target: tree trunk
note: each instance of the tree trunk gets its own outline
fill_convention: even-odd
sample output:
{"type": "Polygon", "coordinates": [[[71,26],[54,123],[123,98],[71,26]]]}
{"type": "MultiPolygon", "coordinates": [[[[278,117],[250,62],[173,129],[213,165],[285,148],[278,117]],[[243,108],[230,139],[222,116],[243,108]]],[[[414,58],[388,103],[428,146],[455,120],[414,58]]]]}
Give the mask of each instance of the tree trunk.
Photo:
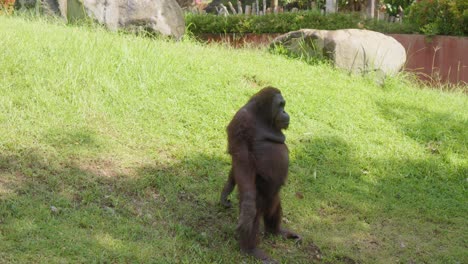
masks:
{"type": "Polygon", "coordinates": [[[271,0],[271,4],[270,2],[271,6],[272,11],[273,10],[277,10],[276,9],[278,6],[278,0],[271,0]]]}

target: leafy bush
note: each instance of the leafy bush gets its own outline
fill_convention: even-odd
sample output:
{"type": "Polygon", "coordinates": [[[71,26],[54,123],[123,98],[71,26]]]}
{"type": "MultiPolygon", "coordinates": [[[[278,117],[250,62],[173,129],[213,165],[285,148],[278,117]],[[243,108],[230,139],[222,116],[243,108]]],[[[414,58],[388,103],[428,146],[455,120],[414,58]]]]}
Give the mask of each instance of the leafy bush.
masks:
{"type": "Polygon", "coordinates": [[[399,7],[403,8],[404,11],[406,11],[409,6],[415,1],[413,0],[385,0],[383,1],[386,8],[386,12],[390,15],[392,16],[396,16],[398,13],[398,9],[399,7]]]}
{"type": "Polygon", "coordinates": [[[363,19],[359,13],[337,13],[324,15],[317,11],[303,11],[296,13],[269,14],[262,16],[231,15],[226,17],[209,14],[203,15],[187,14],[186,19],[188,30],[195,34],[210,33],[284,33],[305,28],[333,30],[335,29],[358,28],[362,28],[376,31],[384,33],[422,33],[428,35],[434,35],[438,34],[449,35],[459,35],[464,36],[468,35],[468,0],[422,0],[421,2],[413,4],[410,8],[408,17],[401,23],[391,23],[384,21],[379,21],[372,19],[363,19]]]}
{"type": "Polygon", "coordinates": [[[260,16],[231,15],[226,17],[208,14],[202,15],[186,14],[186,21],[189,31],[195,34],[208,33],[284,33],[305,28],[333,30],[337,29],[356,28],[363,28],[388,33],[414,33],[417,29],[409,24],[393,23],[389,23],[384,21],[364,20],[361,18],[359,13],[338,13],[323,15],[317,11],[305,11],[297,13],[291,13],[271,14],[260,16]]]}
{"type": "Polygon", "coordinates": [[[411,6],[408,18],[409,22],[413,24],[423,33],[429,35],[443,34],[444,35],[468,35],[468,0],[422,0],[421,2],[415,3],[411,6]]]}

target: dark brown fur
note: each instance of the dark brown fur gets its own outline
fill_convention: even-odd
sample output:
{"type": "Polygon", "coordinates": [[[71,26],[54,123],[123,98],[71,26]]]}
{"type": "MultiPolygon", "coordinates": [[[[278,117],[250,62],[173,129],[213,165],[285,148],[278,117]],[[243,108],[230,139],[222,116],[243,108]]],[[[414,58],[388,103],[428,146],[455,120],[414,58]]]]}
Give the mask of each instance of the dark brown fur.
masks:
{"type": "Polygon", "coordinates": [[[285,137],[282,130],[289,126],[289,116],[284,110],[285,102],[279,90],[272,87],[266,87],[253,96],[235,115],[227,128],[228,140],[228,151],[232,158],[232,166],[228,178],[221,195],[221,203],[229,208],[231,204],[227,198],[237,184],[239,193],[240,205],[240,213],[238,226],[239,240],[241,251],[265,261],[272,261],[267,254],[257,248],[259,232],[260,219],[263,218],[266,233],[281,235],[287,238],[301,239],[297,234],[281,228],[282,209],[279,192],[287,177],[289,160],[287,147],[285,143],[285,137]]]}

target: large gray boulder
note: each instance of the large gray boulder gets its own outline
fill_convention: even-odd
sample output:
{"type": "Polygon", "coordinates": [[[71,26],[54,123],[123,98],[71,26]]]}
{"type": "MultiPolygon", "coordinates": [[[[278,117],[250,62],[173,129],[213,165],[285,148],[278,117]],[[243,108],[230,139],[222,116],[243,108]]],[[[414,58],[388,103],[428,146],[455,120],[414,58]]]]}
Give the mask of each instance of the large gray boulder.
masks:
{"type": "Polygon", "coordinates": [[[59,0],[60,10],[63,16],[70,20],[81,19],[88,16],[107,26],[110,30],[116,30],[120,28],[133,29],[138,29],[140,28],[160,33],[164,35],[172,36],[177,39],[181,38],[185,31],[185,22],[182,10],[175,0],[59,0]]]}
{"type": "Polygon", "coordinates": [[[290,32],[277,37],[271,42],[271,47],[275,47],[282,46],[289,53],[299,56],[305,56],[309,58],[328,59],[337,67],[355,73],[365,73],[375,71],[379,71],[386,75],[392,75],[401,70],[406,61],[406,53],[404,47],[392,37],[374,31],[354,29],[336,30],[329,31],[325,30],[303,29],[296,31],[290,32]]]}
{"type": "Polygon", "coordinates": [[[15,8],[23,10],[28,9],[36,9],[37,12],[43,12],[44,14],[51,15],[58,15],[60,14],[58,0],[16,0],[15,3],[15,8]]]}

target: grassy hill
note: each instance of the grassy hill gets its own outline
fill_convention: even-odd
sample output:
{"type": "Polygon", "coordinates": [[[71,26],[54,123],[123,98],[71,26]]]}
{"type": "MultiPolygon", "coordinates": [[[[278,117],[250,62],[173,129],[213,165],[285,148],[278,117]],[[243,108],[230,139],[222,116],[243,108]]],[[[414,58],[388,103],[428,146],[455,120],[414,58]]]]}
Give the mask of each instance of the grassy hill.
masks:
{"type": "Polygon", "coordinates": [[[226,125],[235,112],[251,95],[264,86],[271,85],[281,89],[287,101],[286,109],[291,114],[291,126],[286,132],[291,162],[288,184],[282,190],[285,225],[303,235],[305,241],[300,245],[277,238],[262,238],[261,247],[283,263],[309,263],[315,260],[315,248],[320,248],[325,263],[467,263],[468,219],[467,195],[468,179],[468,97],[462,93],[420,89],[400,77],[388,79],[383,87],[376,85],[371,78],[352,76],[324,65],[311,65],[258,50],[236,50],[186,41],[177,43],[108,32],[98,28],[72,27],[45,22],[0,16],[0,183],[0,263],[239,263],[245,258],[239,252],[235,236],[238,208],[227,210],[218,206],[218,198],[230,166],[230,160],[226,152],[226,125]]]}

